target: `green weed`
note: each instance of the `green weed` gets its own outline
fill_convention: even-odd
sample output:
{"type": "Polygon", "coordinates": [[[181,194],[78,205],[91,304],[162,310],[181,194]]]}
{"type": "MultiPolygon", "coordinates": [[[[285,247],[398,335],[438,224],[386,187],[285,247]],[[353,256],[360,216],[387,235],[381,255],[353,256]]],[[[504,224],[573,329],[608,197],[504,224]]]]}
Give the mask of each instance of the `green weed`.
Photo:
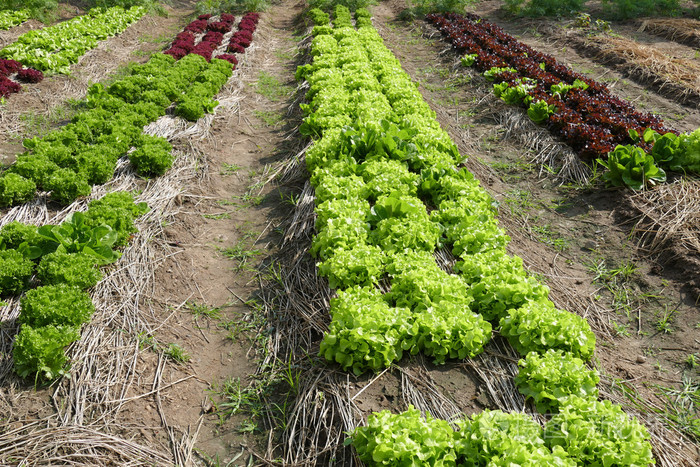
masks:
{"type": "Polygon", "coordinates": [[[259,119],[263,121],[266,126],[271,127],[275,127],[282,121],[282,117],[280,113],[273,111],[267,111],[255,110],[254,115],[259,119]]]}
{"type": "Polygon", "coordinates": [[[170,343],[163,351],[164,356],[169,359],[176,363],[182,364],[188,362],[191,358],[189,354],[185,350],[185,349],[178,344],[174,343],[170,343]]]}
{"type": "Polygon", "coordinates": [[[209,219],[217,220],[230,219],[231,217],[229,213],[225,212],[226,213],[214,214],[203,214],[202,217],[209,219]]]}
{"type": "Polygon", "coordinates": [[[666,401],[666,405],[664,414],[667,419],[675,424],[675,426],[683,432],[697,441],[700,441],[700,416],[698,415],[700,410],[700,384],[692,379],[689,375],[683,374],[680,388],[676,389],[661,386],[657,386],[657,388],[666,401]]]}
{"type": "Polygon", "coordinates": [[[221,320],[221,307],[214,307],[203,303],[199,304],[195,302],[186,302],[185,308],[193,314],[193,319],[197,319],[201,317],[205,317],[211,320],[221,320]]]}
{"type": "Polygon", "coordinates": [[[670,309],[666,304],[663,310],[658,311],[656,314],[655,328],[660,332],[665,334],[669,334],[673,332],[672,323],[673,325],[674,316],[677,311],[676,309],[670,309]]]}
{"type": "Polygon", "coordinates": [[[236,271],[242,270],[251,259],[262,254],[261,250],[246,246],[245,241],[241,240],[235,245],[228,247],[219,249],[220,253],[229,259],[237,262],[236,271]]]}
{"type": "Polygon", "coordinates": [[[236,174],[237,172],[241,170],[242,167],[236,164],[224,163],[223,163],[219,173],[223,176],[236,174]]]}
{"type": "Polygon", "coordinates": [[[261,71],[258,77],[258,81],[255,85],[257,92],[271,101],[278,101],[285,97],[290,93],[290,89],[282,84],[276,77],[264,71],[261,71]]]}

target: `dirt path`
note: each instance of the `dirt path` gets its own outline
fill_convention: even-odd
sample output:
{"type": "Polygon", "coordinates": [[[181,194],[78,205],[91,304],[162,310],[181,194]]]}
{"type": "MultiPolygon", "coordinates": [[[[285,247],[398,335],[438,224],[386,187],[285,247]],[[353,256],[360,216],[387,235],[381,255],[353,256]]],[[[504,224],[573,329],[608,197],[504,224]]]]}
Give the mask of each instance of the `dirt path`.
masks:
{"type": "MultiPolygon", "coordinates": [[[[293,0],[272,6],[262,14],[253,44],[241,61],[231,94],[236,103],[216,115],[209,137],[199,146],[207,166],[202,168],[202,182],[183,196],[181,210],[164,229],[170,257],[156,272],[156,306],[167,325],[154,336],[159,342],[180,344],[191,357],[189,363],[171,368],[164,384],[193,374],[197,377],[177,386],[176,392],[163,401],[168,422],[182,431],[202,423],[195,446],[203,458],[220,459],[223,465],[245,450],[233,465],[246,465],[252,451],[264,453],[267,447],[266,423],[261,402],[253,391],[245,388],[254,385],[256,391],[264,391],[274,383],[264,371],[256,371],[266,351],[265,323],[255,296],[259,292],[258,265],[275,252],[281,238],[278,226],[295,194],[275,184],[275,170],[299,151],[299,138],[289,138],[300,122],[287,115],[296,86],[294,78],[297,39],[293,35],[301,5],[293,0]],[[226,413],[240,403],[240,411],[230,416],[226,413]]],[[[156,368],[157,358],[144,356],[144,364],[152,370],[156,368]]],[[[129,414],[142,413],[142,407],[135,405],[129,414]]],[[[158,425],[154,412],[150,424],[158,425]]],[[[148,411],[149,401],[144,401],[143,408],[148,411]]]]}

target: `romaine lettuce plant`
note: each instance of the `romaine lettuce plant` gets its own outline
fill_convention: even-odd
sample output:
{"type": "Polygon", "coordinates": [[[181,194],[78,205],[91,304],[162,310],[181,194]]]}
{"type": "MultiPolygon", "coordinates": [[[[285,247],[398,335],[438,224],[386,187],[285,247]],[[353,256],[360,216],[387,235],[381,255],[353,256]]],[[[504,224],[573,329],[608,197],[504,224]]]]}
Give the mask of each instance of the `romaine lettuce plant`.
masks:
{"type": "Polygon", "coordinates": [[[528,116],[533,122],[537,124],[541,124],[548,120],[550,116],[556,112],[556,106],[548,104],[546,100],[540,100],[531,102],[527,111],[528,116]]]}
{"type": "Polygon", "coordinates": [[[469,67],[473,66],[477,58],[477,54],[465,54],[460,60],[462,65],[468,67],[469,67]]]}
{"type": "Polygon", "coordinates": [[[610,186],[627,186],[635,190],[639,190],[666,181],[666,175],[665,171],[657,166],[653,156],[644,152],[640,147],[628,145],[626,146],[618,145],[613,151],[608,154],[607,161],[598,158],[597,162],[609,170],[603,174],[603,178],[610,186]]]}
{"type": "Polygon", "coordinates": [[[488,80],[492,81],[499,75],[505,73],[517,73],[517,70],[511,67],[492,67],[484,72],[484,77],[488,80]]]}
{"type": "Polygon", "coordinates": [[[120,257],[120,253],[111,249],[117,239],[117,232],[107,225],[102,225],[94,227],[87,223],[85,213],[75,212],[68,216],[64,222],[56,226],[47,225],[39,228],[38,233],[44,243],[42,254],[47,254],[55,251],[67,253],[84,253],[92,257],[96,265],[100,265],[112,263],[120,257]]]}

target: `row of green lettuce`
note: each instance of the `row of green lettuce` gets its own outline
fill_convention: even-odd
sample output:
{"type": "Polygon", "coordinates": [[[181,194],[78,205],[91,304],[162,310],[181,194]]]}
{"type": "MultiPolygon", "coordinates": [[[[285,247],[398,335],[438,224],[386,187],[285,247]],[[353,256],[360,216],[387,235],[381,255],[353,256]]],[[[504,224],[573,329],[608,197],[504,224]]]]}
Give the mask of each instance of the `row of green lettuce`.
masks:
{"type": "Polygon", "coordinates": [[[99,41],[106,39],[122,32],[130,25],[147,13],[145,8],[138,6],[127,9],[118,6],[107,9],[96,8],[86,14],[42,29],[32,30],[23,34],[13,43],[0,50],[0,57],[19,61],[25,66],[48,72],[66,74],[70,73],[70,66],[75,63],[88,51],[96,47],[99,41]]]}
{"type": "Polygon", "coordinates": [[[29,10],[2,10],[0,13],[0,30],[6,30],[18,25],[26,21],[30,16],[29,10]]]}
{"type": "Polygon", "coordinates": [[[132,234],[136,232],[135,219],[149,211],[145,203],[136,203],[129,192],[115,192],[90,202],[87,211],[71,213],[60,225],[46,225],[39,227],[11,221],[0,229],[0,297],[18,296],[23,293],[18,321],[22,325],[13,345],[14,369],[19,376],[37,381],[49,381],[66,373],[68,361],[63,349],[80,338],[80,327],[89,321],[95,310],[90,295],[85,291],[95,285],[103,278],[99,267],[116,261],[122,254],[116,249],[126,246],[132,234]]]}
{"type": "Polygon", "coordinates": [[[199,55],[191,54],[177,61],[169,55],[155,54],[144,64],[132,64],[127,75],[107,86],[98,83],[91,86],[70,123],[41,137],[29,138],[22,143],[28,152],[20,154],[12,165],[0,175],[0,207],[22,204],[33,199],[38,190],[49,192],[52,200],[62,204],[68,204],[77,198],[89,194],[93,185],[102,184],[113,178],[119,158],[126,154],[139,176],[149,177],[163,174],[173,164],[172,145],[164,138],[142,134],[144,126],[166,114],[166,110],[175,102],[174,113],[188,120],[195,121],[215,108],[218,102],[213,99],[232,74],[232,65],[227,61],[214,59],[209,62],[199,55]]]}
{"type": "Polygon", "coordinates": [[[584,363],[594,355],[595,338],[587,322],[577,315],[556,308],[548,298],[548,289],[527,274],[520,259],[506,254],[508,239],[495,220],[494,202],[468,170],[456,168],[464,160],[392,53],[385,47],[366,10],[357,10],[354,30],[348,9],[339,5],[331,28],[329,15],[317,9],[310,12],[315,24],[311,49],[314,63],[298,68],[297,77],[309,83],[302,131],[316,139],[305,156],[316,198],[316,232],[310,251],[319,260],[318,271],[338,293],[330,305],[331,323],[319,350],[326,359],[356,374],[384,369],[407,354],[425,353],[439,363],[447,359],[471,357],[480,353],[496,327],[524,357],[516,385],[544,412],[554,412],[565,425],[558,433],[554,421],[546,444],[540,436],[520,436],[507,430],[521,418],[534,430],[540,426],[521,416],[495,412],[463,421],[463,428],[455,433],[444,421],[423,420],[416,413],[371,415],[368,426],[357,429],[351,438],[361,458],[372,465],[499,465],[499,459],[542,459],[525,465],[570,465],[574,462],[596,465],[646,465],[653,462],[646,429],[609,402],[597,402],[598,374],[584,363]],[[452,274],[439,267],[433,254],[439,247],[449,248],[458,260],[452,274]],[[468,434],[467,424],[487,440],[494,436],[483,423],[508,442],[491,450],[478,446],[478,435],[468,434]],[[594,448],[578,448],[588,441],[598,443],[594,448]],[[576,425],[581,432],[570,433],[565,427],[576,425]]]}

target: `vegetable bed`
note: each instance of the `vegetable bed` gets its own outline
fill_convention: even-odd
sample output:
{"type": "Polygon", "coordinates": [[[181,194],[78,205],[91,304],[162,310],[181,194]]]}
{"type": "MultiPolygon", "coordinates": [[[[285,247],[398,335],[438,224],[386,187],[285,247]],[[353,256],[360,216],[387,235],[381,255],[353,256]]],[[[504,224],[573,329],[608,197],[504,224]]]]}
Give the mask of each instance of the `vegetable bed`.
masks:
{"type": "Polygon", "coordinates": [[[498,27],[475,15],[433,14],[427,16],[427,20],[434,24],[460,54],[465,54],[462,63],[477,68],[488,79],[494,81],[494,93],[507,103],[526,107],[528,115],[535,123],[545,124],[552,133],[562,139],[588,161],[599,158],[610,173],[606,175],[611,185],[626,185],[636,190],[666,180],[665,170],[700,173],[699,130],[679,137],[677,132],[665,127],[663,121],[653,114],[638,112],[633,105],[612,95],[606,87],[560,64],[551,56],[537,51],[517,40],[498,27]]]}
{"type": "MultiPolygon", "coordinates": [[[[305,157],[316,193],[317,231],[310,252],[319,259],[319,271],[338,292],[330,307],[331,324],[321,344],[321,355],[355,374],[383,369],[407,353],[424,352],[437,362],[479,354],[495,326],[524,357],[518,382],[522,392],[538,401],[538,408],[557,412],[546,445],[537,433],[532,435],[533,444],[516,441],[494,446],[484,452],[469,429],[489,438],[477,415],[455,433],[445,421],[421,420],[416,411],[397,416],[384,413],[370,419],[368,428],[358,428],[352,438],[361,458],[372,465],[424,463],[435,465],[473,465],[493,461],[497,466],[542,455],[536,465],[568,465],[609,462],[616,465],[646,465],[653,462],[647,432],[636,420],[630,421],[617,405],[596,402],[597,374],[582,364],[593,356],[595,339],[585,319],[554,307],[547,297],[548,289],[527,275],[520,259],[506,254],[507,237],[498,227],[490,199],[470,173],[456,166],[463,161],[453,143],[437,124],[435,116],[374,29],[365,10],[357,11],[355,31],[347,8],[337,6],[332,28],[327,14],[314,9],[313,64],[301,67],[296,74],[310,83],[302,131],[317,138],[305,157]],[[572,417],[597,433],[582,437],[597,449],[582,448],[572,432],[558,433],[562,422],[572,417]],[[433,255],[437,247],[449,248],[458,260],[452,269],[439,266],[433,255]],[[564,365],[551,372],[539,371],[538,358],[548,366],[564,365]],[[601,418],[612,430],[594,428],[601,418]]],[[[507,430],[510,415],[495,411],[496,431],[507,430]]]]}

